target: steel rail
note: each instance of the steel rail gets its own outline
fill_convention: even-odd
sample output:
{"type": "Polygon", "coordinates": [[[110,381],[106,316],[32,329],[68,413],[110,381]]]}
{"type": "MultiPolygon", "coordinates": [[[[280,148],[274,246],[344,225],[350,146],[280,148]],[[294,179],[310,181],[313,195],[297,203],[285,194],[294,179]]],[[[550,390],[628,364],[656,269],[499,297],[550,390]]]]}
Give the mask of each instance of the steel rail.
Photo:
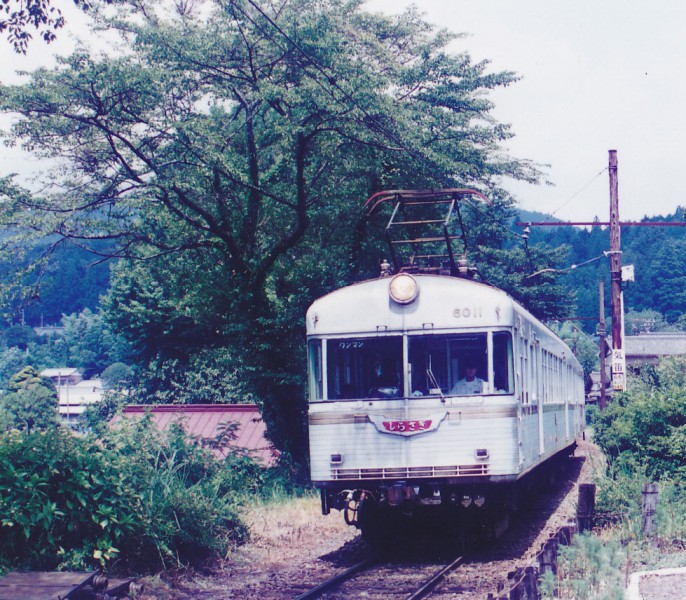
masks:
{"type": "Polygon", "coordinates": [[[464,556],[460,556],[444,567],[437,573],[428,580],[418,589],[416,591],[406,598],[406,600],[418,600],[428,595],[435,586],[450,572],[458,567],[464,562],[464,556]]]}
{"type": "Polygon", "coordinates": [[[340,573],[321,583],[315,587],[297,597],[296,600],[304,600],[318,597],[324,591],[336,585],[353,577],[357,572],[365,569],[377,563],[378,559],[375,557],[371,557],[360,562],[340,573]]]}

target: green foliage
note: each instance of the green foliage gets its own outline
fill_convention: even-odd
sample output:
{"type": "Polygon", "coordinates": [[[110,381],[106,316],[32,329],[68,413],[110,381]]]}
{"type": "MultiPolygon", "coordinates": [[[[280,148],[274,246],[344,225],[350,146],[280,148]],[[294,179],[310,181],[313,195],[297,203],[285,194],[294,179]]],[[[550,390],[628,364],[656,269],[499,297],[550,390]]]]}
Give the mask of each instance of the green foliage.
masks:
{"type": "Polygon", "coordinates": [[[121,362],[115,362],[106,368],[101,374],[101,378],[106,389],[119,391],[120,390],[128,388],[131,384],[134,373],[131,367],[121,362]]]}
{"type": "MultiPolygon", "coordinates": [[[[631,335],[646,331],[684,330],[684,316],[686,312],[686,283],[681,266],[686,258],[686,231],[679,227],[627,227],[622,229],[622,264],[634,264],[636,282],[626,284],[624,292],[626,332],[631,335]]],[[[609,260],[602,254],[610,248],[609,229],[596,226],[589,229],[581,229],[569,227],[532,227],[529,244],[533,246],[546,245],[553,247],[568,245],[571,250],[567,267],[575,264],[584,266],[566,271],[561,280],[576,292],[576,315],[595,318],[598,314],[598,280],[604,280],[609,285],[609,260]]],[[[673,214],[644,219],[644,221],[678,221],[684,219],[684,207],[678,207],[673,214]]],[[[587,320],[582,324],[588,333],[594,333],[595,320],[587,320]]],[[[546,215],[528,216],[519,220],[551,220],[546,215]]],[[[609,311],[610,297],[606,292],[606,307],[609,311]]]]}
{"type": "Polygon", "coordinates": [[[592,427],[596,421],[599,417],[600,413],[599,407],[592,404],[588,404],[585,409],[587,426],[592,427]]]}
{"type": "Polygon", "coordinates": [[[97,550],[107,559],[117,554],[117,543],[134,533],[134,517],[138,496],[126,480],[126,473],[118,469],[119,465],[97,444],[76,436],[61,428],[24,435],[9,431],[0,438],[0,551],[4,564],[23,569],[53,569],[62,566],[74,566],[74,556],[89,555],[90,564],[94,564],[93,555],[97,550]]]}
{"type": "Polygon", "coordinates": [[[264,484],[269,476],[243,454],[230,455],[226,463],[220,463],[185,435],[180,427],[173,427],[166,433],[159,432],[148,417],[136,422],[125,422],[98,441],[90,436],[77,436],[62,427],[26,435],[15,431],[0,435],[0,568],[45,569],[65,568],[80,569],[116,563],[121,570],[140,571],[197,563],[209,557],[223,555],[231,545],[245,538],[246,531],[236,514],[236,508],[246,495],[264,484]]]}
{"type": "Polygon", "coordinates": [[[89,378],[105,372],[109,366],[113,368],[108,372],[120,382],[133,380],[133,370],[119,361],[123,358],[128,357],[129,349],[122,336],[113,334],[105,322],[102,314],[85,309],[82,313],[63,316],[61,323],[64,329],[63,334],[37,336],[31,328],[11,328],[5,331],[4,337],[8,347],[0,351],[0,389],[6,388],[12,375],[29,365],[35,365],[37,371],[41,371],[46,368],[71,367],[78,368],[85,377],[89,378]],[[7,334],[12,331],[19,332],[31,332],[20,336],[7,334]]]}
{"type": "Polygon", "coordinates": [[[544,320],[569,316],[574,306],[574,293],[563,284],[554,272],[555,267],[561,267],[568,261],[568,247],[560,247],[551,249],[540,246],[529,246],[528,251],[518,248],[512,249],[480,248],[484,261],[480,267],[487,280],[494,285],[508,292],[535,315],[544,320]],[[537,273],[532,278],[531,273],[537,273]]]}
{"type": "Polygon", "coordinates": [[[682,357],[664,360],[652,374],[653,381],[640,383],[614,399],[595,423],[595,438],[611,461],[624,465],[640,466],[645,469],[646,476],[655,482],[663,479],[686,480],[686,388],[682,386],[684,378],[683,368],[686,363],[682,357]]]}
{"type": "Polygon", "coordinates": [[[6,346],[17,348],[21,350],[26,350],[29,346],[29,344],[36,341],[37,336],[33,328],[25,325],[12,325],[2,332],[2,338],[6,346]]]}
{"type": "Polygon", "coordinates": [[[597,343],[576,324],[567,321],[554,328],[557,334],[568,344],[583,367],[585,377],[588,380],[592,371],[597,371],[599,368],[599,352],[597,343]]]}
{"type": "Polygon", "coordinates": [[[628,311],[625,315],[625,328],[627,335],[638,335],[642,333],[661,331],[666,331],[674,329],[665,320],[664,316],[656,310],[649,309],[645,309],[640,311],[628,311]]]}
{"type": "Polygon", "coordinates": [[[6,390],[9,384],[10,378],[27,365],[28,363],[26,352],[22,352],[18,347],[13,347],[0,351],[0,389],[6,390]]]}
{"type": "Polygon", "coordinates": [[[575,536],[570,546],[561,546],[559,550],[557,579],[549,575],[542,582],[543,598],[551,599],[556,598],[574,600],[622,600],[624,596],[624,567],[626,556],[620,544],[614,540],[603,540],[591,534],[581,534],[575,536]]]}
{"type": "Polygon", "coordinates": [[[27,366],[11,378],[8,385],[9,392],[0,396],[0,405],[10,426],[21,430],[42,429],[50,428],[56,425],[58,420],[58,402],[56,390],[50,381],[41,378],[33,367],[27,366]]]}
{"type": "Polygon", "coordinates": [[[126,349],[123,341],[111,332],[100,313],[94,313],[86,307],[80,314],[64,315],[61,322],[64,328],[64,342],[68,349],[67,365],[78,368],[87,380],[99,374],[106,366],[118,361],[125,355],[126,349]]]}
{"type": "Polygon", "coordinates": [[[152,360],[146,369],[139,373],[137,385],[129,390],[131,401],[145,404],[152,403],[194,404],[205,403],[227,403],[250,402],[252,398],[246,387],[246,371],[242,364],[240,355],[236,356],[232,350],[221,348],[215,349],[209,348],[200,350],[185,359],[152,360]]]}

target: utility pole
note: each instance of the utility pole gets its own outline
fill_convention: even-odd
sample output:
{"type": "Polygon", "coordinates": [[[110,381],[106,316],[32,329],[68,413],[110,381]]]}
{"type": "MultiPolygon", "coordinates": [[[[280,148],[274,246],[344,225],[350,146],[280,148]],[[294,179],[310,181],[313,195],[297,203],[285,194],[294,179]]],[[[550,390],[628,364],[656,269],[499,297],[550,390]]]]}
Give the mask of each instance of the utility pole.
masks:
{"type": "Polygon", "coordinates": [[[626,389],[625,372],[625,355],[623,345],[623,326],[621,255],[621,230],[619,218],[618,173],[617,150],[609,150],[609,162],[608,169],[609,175],[610,209],[610,253],[611,295],[612,319],[612,383],[614,391],[622,391],[626,389]]]}
{"type": "Polygon", "coordinates": [[[599,344],[600,376],[600,388],[599,407],[601,411],[605,411],[606,399],[605,377],[606,367],[606,347],[605,334],[606,336],[605,321],[604,292],[604,281],[600,280],[599,283],[599,344]]]}
{"type": "MultiPolygon", "coordinates": [[[[626,373],[623,322],[621,247],[621,226],[662,227],[686,227],[686,221],[658,222],[637,222],[633,221],[621,222],[619,218],[619,212],[617,154],[617,150],[609,150],[609,162],[608,166],[610,189],[610,222],[592,221],[562,222],[556,221],[534,222],[517,222],[518,226],[526,227],[539,226],[557,227],[566,226],[609,226],[610,232],[610,250],[604,254],[610,257],[611,283],[612,332],[612,385],[614,390],[621,391],[626,390],[626,373]]],[[[604,391],[604,372],[601,366],[601,383],[604,391]]],[[[605,352],[605,345],[601,343],[601,353],[605,352]]],[[[601,326],[604,333],[605,329],[604,321],[601,326]]],[[[601,298],[601,316],[603,310],[601,298]]],[[[604,358],[604,354],[601,358],[601,365],[604,358]]]]}

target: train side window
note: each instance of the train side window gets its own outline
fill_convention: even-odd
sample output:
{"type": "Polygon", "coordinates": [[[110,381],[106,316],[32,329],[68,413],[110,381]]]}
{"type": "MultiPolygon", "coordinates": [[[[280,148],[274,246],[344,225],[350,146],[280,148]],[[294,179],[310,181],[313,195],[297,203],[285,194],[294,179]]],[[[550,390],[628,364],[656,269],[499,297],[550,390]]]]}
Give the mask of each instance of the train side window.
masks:
{"type": "Polygon", "coordinates": [[[513,394],[514,388],[513,355],[512,338],[509,332],[497,332],[493,334],[493,362],[494,384],[496,393],[502,393],[513,394]]]}
{"type": "Polygon", "coordinates": [[[309,378],[309,391],[310,401],[318,401],[323,399],[322,359],[322,344],[321,340],[310,340],[308,344],[309,378]]]}
{"type": "Polygon", "coordinates": [[[402,336],[392,336],[394,337],[327,339],[327,383],[329,400],[342,399],[379,398],[394,398],[402,395],[402,336]]]}

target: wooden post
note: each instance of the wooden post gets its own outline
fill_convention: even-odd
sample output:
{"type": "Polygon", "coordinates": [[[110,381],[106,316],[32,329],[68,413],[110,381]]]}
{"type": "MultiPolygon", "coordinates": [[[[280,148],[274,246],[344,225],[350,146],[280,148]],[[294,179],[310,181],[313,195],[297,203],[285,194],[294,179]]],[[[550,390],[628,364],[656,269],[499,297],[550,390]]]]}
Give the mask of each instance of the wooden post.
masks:
{"type": "Polygon", "coordinates": [[[656,508],[659,498],[659,484],[652,483],[642,485],[642,524],[643,532],[646,537],[652,537],[655,532],[655,522],[654,517],[656,508]]]}
{"type": "Polygon", "coordinates": [[[617,169],[617,155],[616,150],[609,150],[609,164],[608,168],[610,184],[610,253],[611,295],[612,317],[612,348],[613,352],[612,367],[613,389],[617,391],[624,391],[626,387],[626,381],[623,336],[623,315],[621,281],[621,228],[619,218],[618,182],[617,169]]]}
{"type": "Polygon", "coordinates": [[[609,167],[608,165],[610,188],[610,251],[611,285],[612,325],[612,349],[622,349],[621,328],[621,308],[620,304],[621,284],[621,229],[619,221],[618,178],[617,154],[616,150],[609,150],[609,167]]]}
{"type": "Polygon", "coordinates": [[[604,281],[599,281],[599,339],[600,379],[600,388],[599,407],[602,412],[605,408],[606,404],[606,389],[605,385],[606,363],[606,345],[605,334],[606,336],[605,321],[604,292],[604,281]]]}
{"type": "Polygon", "coordinates": [[[577,513],[578,529],[581,534],[592,529],[595,506],[595,494],[596,488],[595,484],[580,484],[579,488],[578,499],[577,513]]]}

